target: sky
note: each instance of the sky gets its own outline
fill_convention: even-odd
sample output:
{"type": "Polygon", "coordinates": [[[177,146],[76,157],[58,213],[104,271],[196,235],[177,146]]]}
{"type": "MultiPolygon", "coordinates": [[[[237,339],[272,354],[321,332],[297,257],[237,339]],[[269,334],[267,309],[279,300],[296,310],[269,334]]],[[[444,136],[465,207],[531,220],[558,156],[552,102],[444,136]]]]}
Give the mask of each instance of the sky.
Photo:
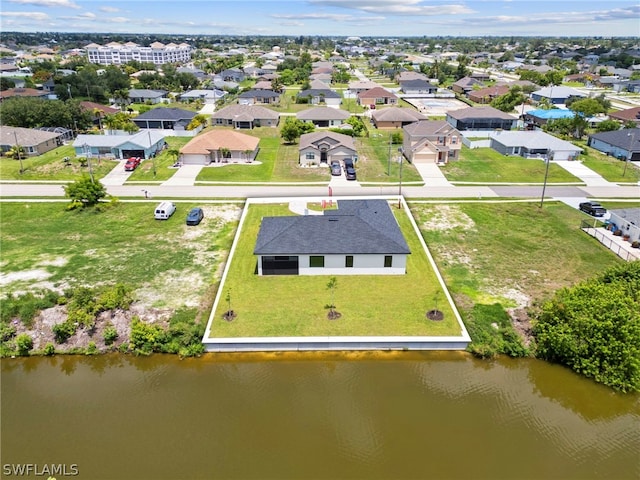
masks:
{"type": "Polygon", "coordinates": [[[268,35],[386,36],[640,36],[640,1],[590,0],[549,1],[545,0],[462,1],[454,0],[292,0],[288,1],[258,0],[133,0],[129,1],[75,0],[0,0],[0,31],[46,32],[137,33],[268,35]]]}

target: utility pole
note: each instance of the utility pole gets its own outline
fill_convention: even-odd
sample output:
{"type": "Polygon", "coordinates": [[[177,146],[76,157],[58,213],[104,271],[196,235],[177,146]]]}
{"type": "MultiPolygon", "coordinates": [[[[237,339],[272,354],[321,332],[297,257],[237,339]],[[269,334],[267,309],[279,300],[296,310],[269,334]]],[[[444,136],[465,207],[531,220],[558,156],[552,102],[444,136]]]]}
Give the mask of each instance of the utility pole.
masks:
{"type": "Polygon", "coordinates": [[[398,209],[402,208],[401,207],[401,202],[402,196],[401,192],[402,186],[402,176],[403,156],[399,154],[399,160],[400,164],[399,169],[399,191],[398,196],[399,194],[398,203],[398,209]]]}
{"type": "Polygon", "coordinates": [[[540,203],[539,208],[542,208],[543,204],[546,187],[548,175],[550,161],[553,160],[554,155],[554,151],[550,151],[550,152],[547,156],[546,160],[546,164],[544,180],[541,199],[540,203]]]}
{"type": "Polygon", "coordinates": [[[635,140],[636,128],[634,128],[632,132],[631,132],[626,135],[631,137],[631,140],[623,172],[623,176],[627,175],[626,174],[627,168],[633,154],[633,144],[635,140]]]}
{"type": "Polygon", "coordinates": [[[95,183],[92,171],[92,167],[91,163],[89,146],[85,142],[84,146],[85,148],[85,152],[88,164],[88,168],[90,177],[92,183],[95,183]]]}
{"type": "Polygon", "coordinates": [[[390,132],[389,136],[388,155],[388,170],[387,175],[390,176],[391,154],[391,150],[392,142],[391,144],[392,136],[390,132]]]}
{"type": "MultiPolygon", "coordinates": [[[[152,161],[153,171],[154,178],[156,177],[156,173],[155,154],[157,151],[152,155],[151,153],[150,153],[152,161]]],[[[148,129],[148,137],[150,144],[149,150],[150,149],[151,151],[152,142],[151,140],[150,129],[148,129]]]]}

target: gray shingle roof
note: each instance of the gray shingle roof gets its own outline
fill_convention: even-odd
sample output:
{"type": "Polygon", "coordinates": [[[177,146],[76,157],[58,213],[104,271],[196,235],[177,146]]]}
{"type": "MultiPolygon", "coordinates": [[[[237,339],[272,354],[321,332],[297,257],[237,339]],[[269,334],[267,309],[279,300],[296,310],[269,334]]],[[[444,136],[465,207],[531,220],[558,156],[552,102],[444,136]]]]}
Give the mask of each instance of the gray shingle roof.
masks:
{"type": "Polygon", "coordinates": [[[169,120],[176,121],[186,119],[191,120],[196,114],[195,112],[176,108],[161,108],[155,108],[141,114],[134,118],[134,120],[140,119],[141,120],[169,120]]]}
{"type": "Polygon", "coordinates": [[[482,119],[489,118],[496,119],[494,118],[509,120],[516,120],[513,116],[489,106],[487,107],[470,107],[447,112],[447,115],[458,120],[462,119],[477,118],[482,119]]]}
{"type": "Polygon", "coordinates": [[[632,129],[624,129],[613,131],[596,133],[588,136],[590,137],[622,149],[635,152],[640,151],[640,129],[632,129]],[[633,146],[631,143],[633,139],[633,146]]]}
{"type": "Polygon", "coordinates": [[[268,217],[263,217],[254,251],[255,255],[335,254],[407,254],[411,253],[387,201],[376,199],[338,201],[338,210],[326,210],[323,215],[268,217]]]}
{"type": "Polygon", "coordinates": [[[296,114],[297,118],[301,120],[344,120],[350,117],[350,113],[340,109],[328,107],[317,107],[301,111],[296,114]]]}

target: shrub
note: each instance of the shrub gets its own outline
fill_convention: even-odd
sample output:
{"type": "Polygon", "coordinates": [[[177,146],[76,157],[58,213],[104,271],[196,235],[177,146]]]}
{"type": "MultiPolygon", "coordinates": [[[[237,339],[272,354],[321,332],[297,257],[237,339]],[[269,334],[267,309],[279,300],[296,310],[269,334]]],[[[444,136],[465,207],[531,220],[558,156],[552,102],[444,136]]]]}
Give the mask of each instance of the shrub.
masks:
{"type": "Polygon", "coordinates": [[[108,324],[105,328],[103,332],[103,336],[105,344],[106,346],[110,345],[118,338],[118,334],[116,329],[112,324],[108,324]]]}
{"type": "Polygon", "coordinates": [[[160,352],[164,338],[164,332],[160,326],[148,324],[142,321],[136,316],[132,318],[129,350],[137,354],[148,355],[154,352],[160,352]]]}
{"type": "Polygon", "coordinates": [[[55,354],[55,348],[53,344],[51,343],[47,343],[43,351],[44,355],[49,356],[55,354]]]}
{"type": "Polygon", "coordinates": [[[89,355],[93,355],[99,352],[96,345],[95,342],[91,341],[88,344],[86,351],[86,354],[89,355]]]}
{"type": "Polygon", "coordinates": [[[76,333],[76,328],[75,323],[67,321],[57,324],[52,327],[56,342],[60,344],[66,342],[66,340],[76,333]]]}
{"type": "Polygon", "coordinates": [[[30,335],[24,333],[16,336],[16,348],[19,355],[24,356],[28,355],[30,350],[33,348],[33,340],[30,335]]]}
{"type": "Polygon", "coordinates": [[[16,334],[16,327],[8,323],[1,322],[0,325],[0,342],[6,342],[12,339],[16,334]]]}

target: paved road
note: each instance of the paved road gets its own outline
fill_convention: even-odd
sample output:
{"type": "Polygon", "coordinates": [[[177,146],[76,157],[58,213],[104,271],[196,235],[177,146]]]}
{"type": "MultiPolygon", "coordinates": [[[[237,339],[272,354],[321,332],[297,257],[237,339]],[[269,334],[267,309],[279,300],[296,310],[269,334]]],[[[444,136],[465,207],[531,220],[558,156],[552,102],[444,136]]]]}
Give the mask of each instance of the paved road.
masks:
{"type": "MultiPolygon", "coordinates": [[[[154,198],[236,198],[259,197],[294,197],[313,196],[324,197],[329,195],[328,186],[248,186],[234,185],[230,186],[134,185],[115,185],[106,187],[110,194],[120,198],[144,198],[143,190],[147,190],[154,198]]],[[[494,198],[503,197],[526,198],[541,198],[542,186],[459,186],[443,187],[403,186],[401,192],[406,198],[494,198]]],[[[616,198],[637,199],[640,203],[640,186],[613,186],[592,187],[584,186],[547,186],[545,193],[546,198],[583,197],[591,197],[599,199],[616,198]]],[[[51,184],[1,183],[0,188],[0,197],[6,198],[53,197],[64,197],[63,185],[51,184]]],[[[332,187],[332,195],[337,196],[361,196],[396,195],[400,192],[397,184],[387,186],[348,186],[332,187]]]]}

